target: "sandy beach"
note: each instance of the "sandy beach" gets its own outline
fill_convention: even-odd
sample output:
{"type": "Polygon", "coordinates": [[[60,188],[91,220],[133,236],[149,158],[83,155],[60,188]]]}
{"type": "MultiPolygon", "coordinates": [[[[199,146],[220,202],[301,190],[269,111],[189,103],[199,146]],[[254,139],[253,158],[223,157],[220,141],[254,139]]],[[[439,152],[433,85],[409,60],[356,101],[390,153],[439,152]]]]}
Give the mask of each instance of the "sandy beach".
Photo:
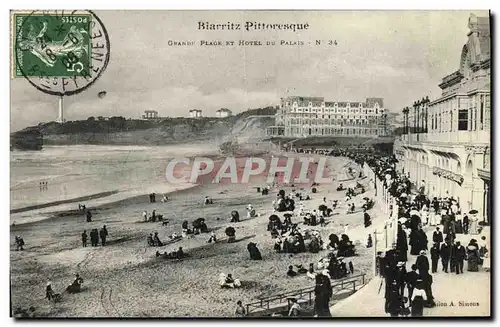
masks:
{"type": "MultiPolygon", "coordinates": [[[[291,254],[275,253],[270,235],[266,228],[269,216],[272,212],[272,202],[280,188],[289,193],[293,189],[289,186],[274,187],[267,196],[256,192],[254,184],[205,184],[170,193],[168,203],[150,203],[147,194],[97,206],[91,223],[86,223],[83,214],[72,211],[53,213],[49,219],[11,227],[11,283],[13,308],[34,306],[38,316],[53,317],[228,317],[233,315],[236,301],[251,302],[258,297],[313,286],[314,282],[304,275],[291,279],[286,276],[287,266],[301,264],[305,267],[325,256],[328,252],[291,254]],[[216,243],[207,243],[210,234],[202,234],[180,240],[159,248],[147,246],[146,236],[156,230],[164,243],[173,232],[180,234],[182,221],[186,220],[190,222],[200,217],[204,217],[209,228],[214,230],[220,241],[216,243]],[[73,281],[74,273],[79,273],[85,281],[82,293],[72,295],[64,294],[62,302],[54,304],[44,299],[46,282],[50,280],[55,291],[60,293],[73,281]],[[107,225],[109,233],[106,247],[81,247],[81,232],[107,225]],[[221,272],[230,273],[242,281],[242,289],[221,289],[216,279],[221,272]],[[171,252],[181,246],[189,256],[179,262],[155,257],[156,250],[171,252]],[[168,225],[141,222],[144,209],[150,212],[154,209],[170,221],[168,225]],[[263,261],[251,261],[246,247],[249,241],[257,243],[263,257],[263,261]],[[236,230],[237,243],[226,243],[224,229],[232,225],[236,230]],[[17,252],[13,245],[14,235],[21,235],[26,243],[25,250],[17,252]],[[251,203],[259,216],[247,220],[245,207],[251,203]],[[229,223],[231,210],[237,210],[243,220],[239,223],[229,223]],[[212,205],[203,205],[203,198],[208,195],[215,201],[212,205]]],[[[350,258],[357,273],[367,273],[367,279],[371,278],[372,250],[365,247],[368,231],[363,228],[363,212],[347,215],[343,201],[344,193],[335,190],[349,160],[345,158],[329,157],[327,164],[330,174],[337,179],[330,185],[321,185],[315,195],[306,190],[313,199],[304,202],[308,209],[317,209],[325,197],[329,200],[339,199],[341,204],[327,220],[328,226],[314,226],[326,242],[330,233],[342,234],[345,224],[349,224],[349,235],[355,243],[358,256],[350,258]]],[[[370,213],[375,223],[379,219],[376,207],[370,213]]],[[[371,197],[372,189],[356,198],[357,203],[365,196],[371,197]]],[[[354,180],[343,183],[345,187],[356,184],[354,180]]],[[[293,218],[294,222],[302,224],[299,218],[293,218]]],[[[367,185],[369,181],[361,180],[362,184],[367,185]]]]}

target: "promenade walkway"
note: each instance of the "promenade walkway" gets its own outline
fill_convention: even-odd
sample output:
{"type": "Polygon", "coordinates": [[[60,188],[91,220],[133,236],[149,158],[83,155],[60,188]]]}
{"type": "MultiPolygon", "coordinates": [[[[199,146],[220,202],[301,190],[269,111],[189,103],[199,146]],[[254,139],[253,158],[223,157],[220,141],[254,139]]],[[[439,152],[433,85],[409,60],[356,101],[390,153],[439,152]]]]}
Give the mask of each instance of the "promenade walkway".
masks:
{"type": "MultiPolygon", "coordinates": [[[[480,272],[466,272],[467,262],[464,264],[464,274],[446,273],[442,272],[440,262],[438,266],[438,272],[433,275],[433,293],[437,307],[424,309],[424,316],[436,317],[457,316],[487,316],[491,314],[490,292],[491,274],[480,268],[480,272]]],[[[389,316],[384,310],[384,286],[379,277],[375,277],[363,288],[349,297],[330,308],[333,317],[385,317],[389,316]]],[[[489,238],[489,228],[485,228],[480,235],[471,235],[457,234],[457,239],[466,247],[471,238],[479,239],[483,235],[489,238]]],[[[408,255],[407,270],[410,270],[411,265],[415,262],[416,256],[408,255]]],[[[426,231],[428,239],[432,240],[433,228],[428,227],[426,231]]]]}

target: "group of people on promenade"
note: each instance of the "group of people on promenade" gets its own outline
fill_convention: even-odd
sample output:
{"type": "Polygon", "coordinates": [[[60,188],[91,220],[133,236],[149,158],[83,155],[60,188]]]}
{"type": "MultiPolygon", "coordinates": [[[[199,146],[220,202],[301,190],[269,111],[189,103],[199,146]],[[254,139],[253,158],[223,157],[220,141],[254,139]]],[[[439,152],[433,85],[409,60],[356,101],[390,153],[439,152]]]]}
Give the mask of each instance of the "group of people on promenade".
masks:
{"type": "MultiPolygon", "coordinates": [[[[464,273],[464,261],[467,260],[467,271],[479,271],[478,267],[481,263],[485,269],[489,269],[489,259],[491,250],[487,244],[486,236],[482,235],[480,241],[474,238],[480,231],[478,224],[477,211],[472,210],[468,213],[462,213],[459,203],[453,196],[448,196],[438,199],[437,197],[429,198],[426,194],[425,183],[417,189],[404,174],[397,174],[395,167],[395,159],[391,156],[383,157],[376,154],[357,154],[352,152],[347,154],[360,164],[368,164],[382,183],[395,202],[391,210],[397,210],[398,225],[397,239],[392,249],[381,253],[378,258],[379,273],[385,282],[385,311],[392,316],[422,316],[425,308],[431,308],[435,306],[434,297],[432,290],[433,280],[432,274],[438,273],[438,263],[441,258],[442,272],[460,274],[464,273]],[[471,237],[466,249],[457,239],[457,234],[469,234],[471,237]],[[415,261],[411,266],[411,270],[407,272],[406,267],[408,260],[408,248],[411,255],[418,255],[415,261]],[[430,243],[423,228],[426,226],[436,226],[430,243]],[[427,256],[430,251],[431,265],[427,256]],[[442,232],[438,225],[442,225],[442,232]]],[[[390,216],[395,216],[393,211],[390,216]]]]}

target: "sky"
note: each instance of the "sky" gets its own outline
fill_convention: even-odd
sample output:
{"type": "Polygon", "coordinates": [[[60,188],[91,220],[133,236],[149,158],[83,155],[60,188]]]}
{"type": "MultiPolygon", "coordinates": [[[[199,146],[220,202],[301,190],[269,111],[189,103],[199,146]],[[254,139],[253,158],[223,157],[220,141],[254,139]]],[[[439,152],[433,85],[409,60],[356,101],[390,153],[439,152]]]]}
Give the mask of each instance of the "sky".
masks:
{"type": "MultiPolygon", "coordinates": [[[[235,113],[250,109],[278,104],[281,97],[291,95],[324,97],[326,101],[363,101],[368,97],[384,97],[385,108],[398,113],[402,108],[427,95],[432,99],[439,97],[440,91],[438,85],[443,77],[458,70],[462,47],[467,41],[469,11],[159,11],[100,10],[95,12],[109,32],[111,52],[108,68],[94,85],[82,93],[65,98],[65,115],[67,120],[85,119],[90,116],[123,116],[129,118],[139,118],[144,110],[157,110],[160,116],[187,116],[189,109],[202,109],[204,116],[214,116],[217,109],[228,108],[235,113]],[[198,29],[198,21],[219,24],[230,22],[243,24],[247,21],[267,23],[309,23],[309,29],[304,31],[207,31],[198,29]],[[216,47],[198,45],[203,40],[209,41],[244,40],[275,41],[303,41],[304,46],[250,46],[216,47]],[[195,41],[195,46],[169,46],[168,41],[195,41]],[[337,46],[327,46],[327,40],[337,40],[337,46]],[[96,95],[102,90],[108,94],[102,99],[96,95]],[[322,40],[322,45],[316,47],[315,40],[322,40]]],[[[57,119],[58,111],[57,97],[43,93],[33,87],[23,77],[11,80],[11,131],[57,119]]],[[[477,16],[488,16],[488,11],[474,11],[477,16]]]]}

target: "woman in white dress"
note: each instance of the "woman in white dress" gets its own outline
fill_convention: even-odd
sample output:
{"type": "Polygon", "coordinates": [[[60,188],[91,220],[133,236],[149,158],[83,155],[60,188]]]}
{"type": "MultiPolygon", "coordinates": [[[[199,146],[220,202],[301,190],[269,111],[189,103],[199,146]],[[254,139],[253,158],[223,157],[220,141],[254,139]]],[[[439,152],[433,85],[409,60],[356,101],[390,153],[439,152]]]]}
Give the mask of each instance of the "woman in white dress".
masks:
{"type": "Polygon", "coordinates": [[[473,214],[470,218],[470,226],[469,230],[471,235],[477,235],[478,233],[477,229],[478,223],[478,219],[477,214],[473,214]]]}
{"type": "Polygon", "coordinates": [[[428,225],[427,224],[428,218],[428,214],[427,207],[424,205],[422,209],[420,214],[421,216],[421,220],[422,226],[428,225]]]}
{"type": "Polygon", "coordinates": [[[434,208],[431,208],[431,209],[428,216],[429,221],[429,225],[431,226],[435,226],[436,225],[435,220],[435,212],[434,208]]]}

